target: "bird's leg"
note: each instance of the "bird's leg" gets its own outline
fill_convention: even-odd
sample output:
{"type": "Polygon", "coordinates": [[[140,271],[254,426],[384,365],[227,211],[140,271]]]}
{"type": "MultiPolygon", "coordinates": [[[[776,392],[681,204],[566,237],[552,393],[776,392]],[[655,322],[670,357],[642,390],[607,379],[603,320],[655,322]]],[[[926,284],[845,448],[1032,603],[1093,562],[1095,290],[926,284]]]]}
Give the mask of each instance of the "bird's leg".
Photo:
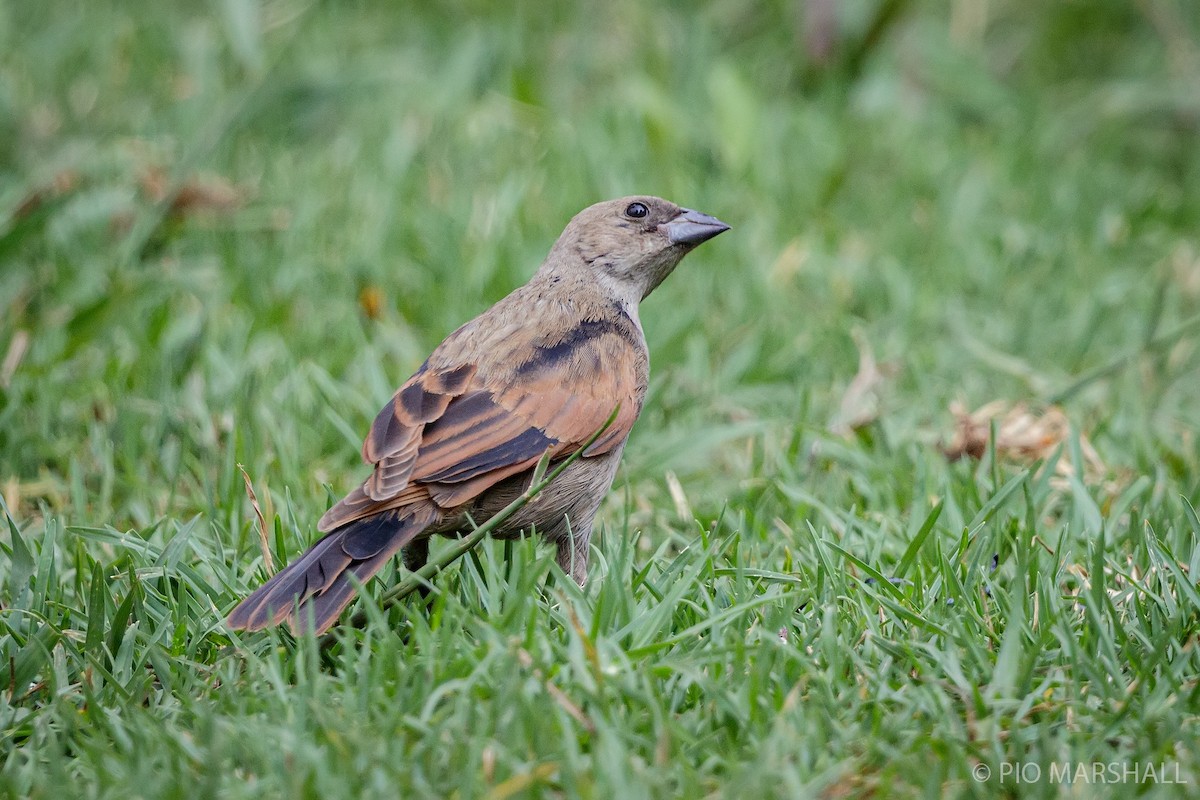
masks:
{"type": "MultiPolygon", "coordinates": [[[[429,537],[424,537],[406,544],[402,551],[402,559],[405,569],[412,573],[421,569],[428,562],[429,548],[429,537]]],[[[429,592],[429,587],[423,584],[417,589],[423,600],[427,600],[429,592]]]]}
{"type": "Polygon", "coordinates": [[[585,584],[587,577],[590,548],[591,525],[584,528],[571,530],[556,542],[557,551],[556,560],[561,569],[568,574],[581,586],[585,584]]]}

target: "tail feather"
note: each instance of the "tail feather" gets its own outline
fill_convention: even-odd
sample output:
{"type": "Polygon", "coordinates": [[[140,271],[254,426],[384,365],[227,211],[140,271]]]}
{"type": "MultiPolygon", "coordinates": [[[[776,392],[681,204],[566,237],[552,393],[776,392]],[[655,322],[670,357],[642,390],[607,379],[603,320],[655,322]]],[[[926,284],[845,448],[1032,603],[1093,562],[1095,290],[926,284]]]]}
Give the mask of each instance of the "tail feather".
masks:
{"type": "Polygon", "coordinates": [[[311,625],[316,632],[323,632],[336,623],[342,611],[355,595],[356,588],[362,584],[383,567],[399,548],[381,551],[370,559],[352,562],[324,592],[299,609],[299,613],[289,621],[292,629],[298,633],[311,625]],[[356,581],[349,580],[352,574],[356,581]]]}
{"type": "Polygon", "coordinates": [[[340,532],[334,532],[321,539],[297,560],[275,575],[256,590],[231,612],[226,623],[233,629],[257,630],[280,623],[292,614],[296,605],[325,590],[350,563],[350,559],[340,548],[340,532]]]}
{"type": "Polygon", "coordinates": [[[227,617],[229,628],[253,631],[288,621],[294,629],[307,628],[310,619],[315,632],[321,633],[333,625],[344,608],[353,599],[355,587],[350,575],[363,584],[384,566],[392,556],[426,528],[431,522],[430,510],[405,508],[402,512],[388,512],[352,522],[324,536],[297,560],[275,575],[238,605],[227,617]]]}

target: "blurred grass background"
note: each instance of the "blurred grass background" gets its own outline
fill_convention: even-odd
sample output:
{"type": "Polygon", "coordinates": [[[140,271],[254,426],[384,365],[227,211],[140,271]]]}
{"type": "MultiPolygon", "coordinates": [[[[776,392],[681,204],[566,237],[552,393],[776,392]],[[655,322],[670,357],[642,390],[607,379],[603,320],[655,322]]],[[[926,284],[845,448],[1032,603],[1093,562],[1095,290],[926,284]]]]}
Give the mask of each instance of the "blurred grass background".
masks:
{"type": "Polygon", "coordinates": [[[7,509],[0,670],[5,785],[14,796],[109,795],[140,786],[142,795],[599,796],[931,795],[1009,790],[970,779],[973,764],[1093,758],[1174,761],[1196,780],[1196,655],[1200,400],[1200,6],[1186,0],[1029,3],[1018,0],[491,4],[408,5],[222,1],[203,4],[0,2],[0,493],[7,509]],[[447,578],[436,606],[381,614],[328,665],[284,634],[252,637],[231,650],[219,616],[262,575],[257,528],[238,463],[257,487],[278,561],[301,551],[327,501],[360,480],[359,439],[379,406],[445,334],[527,279],[572,214],[596,200],[644,191],[717,215],[735,229],[690,257],[642,310],[653,361],[652,393],[605,511],[597,578],[585,593],[540,588],[552,568],[536,547],[492,548],[447,578]],[[996,452],[950,464],[939,451],[956,429],[949,405],[996,402],[1060,405],[1072,432],[1036,454],[1078,465],[1094,446],[1098,467],[1064,478],[996,452]],[[870,575],[903,575],[910,584],[860,583],[870,575]],[[860,373],[860,348],[882,365],[860,373]]]}

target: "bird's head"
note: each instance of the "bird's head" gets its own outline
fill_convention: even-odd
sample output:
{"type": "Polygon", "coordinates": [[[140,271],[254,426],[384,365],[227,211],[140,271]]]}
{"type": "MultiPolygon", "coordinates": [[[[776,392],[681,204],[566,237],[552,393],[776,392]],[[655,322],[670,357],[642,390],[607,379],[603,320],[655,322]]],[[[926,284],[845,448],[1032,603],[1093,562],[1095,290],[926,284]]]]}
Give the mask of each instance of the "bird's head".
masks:
{"type": "Polygon", "coordinates": [[[543,270],[586,269],[599,281],[608,286],[621,298],[635,304],[649,294],[670,274],[685,255],[700,244],[727,230],[731,227],[712,216],[678,206],[666,200],[651,196],[630,196],[593,205],[583,210],[572,219],[554,246],[543,270]]]}

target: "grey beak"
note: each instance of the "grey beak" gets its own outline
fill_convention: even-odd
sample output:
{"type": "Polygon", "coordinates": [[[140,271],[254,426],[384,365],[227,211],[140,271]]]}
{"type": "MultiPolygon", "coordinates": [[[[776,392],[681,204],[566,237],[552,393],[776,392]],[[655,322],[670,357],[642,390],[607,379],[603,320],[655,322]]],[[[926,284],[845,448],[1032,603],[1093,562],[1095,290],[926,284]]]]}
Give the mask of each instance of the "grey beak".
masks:
{"type": "Polygon", "coordinates": [[[712,238],[725,231],[730,229],[730,226],[713,217],[694,210],[682,209],[682,213],[663,226],[666,231],[670,241],[674,244],[691,245],[697,245],[712,238]]]}

